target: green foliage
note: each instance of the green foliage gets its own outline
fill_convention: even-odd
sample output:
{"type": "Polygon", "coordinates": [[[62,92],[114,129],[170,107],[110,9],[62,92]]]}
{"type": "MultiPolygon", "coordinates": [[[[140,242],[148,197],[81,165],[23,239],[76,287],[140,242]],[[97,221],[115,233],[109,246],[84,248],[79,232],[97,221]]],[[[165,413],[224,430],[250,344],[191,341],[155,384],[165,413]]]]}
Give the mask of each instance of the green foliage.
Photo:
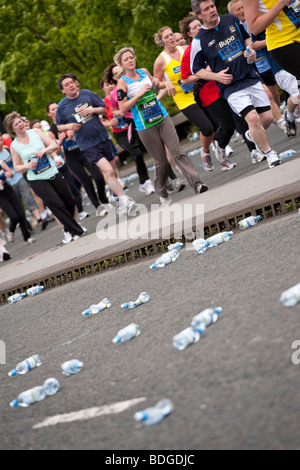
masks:
{"type": "MultiPolygon", "coordinates": [[[[165,24],[178,31],[178,22],[190,12],[190,1],[174,0],[89,0],[15,0],[6,1],[0,0],[1,29],[0,34],[0,79],[5,82],[7,96],[5,105],[1,105],[0,111],[3,115],[16,110],[32,119],[46,119],[46,106],[49,101],[60,101],[63,97],[56,84],[59,76],[64,73],[72,72],[77,75],[82,88],[88,88],[103,96],[98,84],[105,68],[113,62],[113,56],[121,47],[128,46],[134,47],[138,60],[138,66],[147,68],[152,74],[154,61],[160,51],[154,43],[153,36],[165,24]]],[[[164,99],[171,113],[177,112],[172,101],[164,99]]],[[[219,1],[218,5],[220,13],[224,11],[226,3],[219,1]]]]}

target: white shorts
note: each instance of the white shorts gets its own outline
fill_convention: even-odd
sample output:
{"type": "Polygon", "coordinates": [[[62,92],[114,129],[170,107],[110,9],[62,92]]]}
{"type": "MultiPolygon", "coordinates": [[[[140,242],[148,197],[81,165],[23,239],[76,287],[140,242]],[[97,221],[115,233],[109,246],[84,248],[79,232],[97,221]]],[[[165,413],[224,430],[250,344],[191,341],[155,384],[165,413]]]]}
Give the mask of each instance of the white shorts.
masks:
{"type": "Polygon", "coordinates": [[[236,114],[244,116],[243,111],[249,108],[249,111],[254,108],[270,108],[270,102],[261,82],[257,82],[257,83],[244,89],[231,94],[228,98],[228,102],[231,107],[236,114]]]}
{"type": "Polygon", "coordinates": [[[275,74],[275,78],[278,85],[282,90],[286,91],[289,95],[293,97],[297,97],[299,95],[298,82],[296,77],[285,70],[281,70],[275,74]]]}

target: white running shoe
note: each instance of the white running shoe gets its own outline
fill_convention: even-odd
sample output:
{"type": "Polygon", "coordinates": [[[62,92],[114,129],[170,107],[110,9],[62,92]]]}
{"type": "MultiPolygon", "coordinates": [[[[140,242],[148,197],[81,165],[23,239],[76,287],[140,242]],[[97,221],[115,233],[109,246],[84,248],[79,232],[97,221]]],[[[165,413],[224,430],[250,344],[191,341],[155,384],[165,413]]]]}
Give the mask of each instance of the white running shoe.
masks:
{"type": "Polygon", "coordinates": [[[201,152],[201,156],[203,163],[203,169],[208,172],[213,171],[214,167],[212,163],[212,161],[210,153],[204,153],[203,151],[201,152]]]}
{"type": "Polygon", "coordinates": [[[147,196],[152,194],[155,193],[155,190],[151,180],[149,178],[144,184],[146,189],[145,192],[147,196]]]}
{"type": "Polygon", "coordinates": [[[233,168],[237,166],[237,164],[227,159],[224,159],[224,161],[220,163],[222,167],[222,171],[229,171],[233,169],[233,168]]]}
{"type": "Polygon", "coordinates": [[[222,149],[219,145],[217,141],[214,141],[214,147],[215,155],[217,159],[220,163],[224,162],[226,159],[226,153],[225,149],[222,149]]]}
{"type": "Polygon", "coordinates": [[[185,184],[180,180],[181,179],[177,177],[176,179],[172,180],[172,182],[173,188],[177,190],[177,192],[181,192],[185,187],[185,184]]]}
{"type": "Polygon", "coordinates": [[[263,161],[267,158],[266,155],[255,149],[256,150],[252,150],[251,155],[252,163],[254,164],[259,163],[263,161]]]}
{"type": "Polygon", "coordinates": [[[14,241],[14,233],[9,231],[10,230],[7,230],[6,235],[7,240],[9,243],[13,243],[14,241]]]}
{"type": "Polygon", "coordinates": [[[234,152],[234,151],[231,146],[227,145],[225,149],[226,156],[227,158],[231,156],[234,152]]]}
{"type": "Polygon", "coordinates": [[[131,198],[125,195],[119,198],[119,199],[118,207],[116,207],[116,212],[117,210],[118,215],[126,215],[126,213],[129,217],[130,215],[134,215],[137,209],[137,205],[135,201],[131,198]]]}
{"type": "Polygon", "coordinates": [[[64,231],[64,238],[62,242],[65,244],[67,244],[71,242],[72,240],[73,242],[73,238],[70,232],[68,232],[64,231]]]}
{"type": "Polygon", "coordinates": [[[35,239],[30,237],[31,238],[27,239],[25,243],[29,245],[33,244],[33,243],[37,241],[35,239]]]}
{"type": "Polygon", "coordinates": [[[161,197],[160,198],[160,207],[166,207],[173,203],[172,202],[171,198],[168,196],[167,198],[161,197]]]}
{"type": "Polygon", "coordinates": [[[269,168],[272,168],[281,164],[281,160],[280,160],[276,151],[272,150],[270,151],[266,156],[268,163],[269,168]]]}
{"type": "Polygon", "coordinates": [[[78,216],[79,220],[81,221],[89,217],[91,215],[89,214],[85,211],[83,211],[79,213],[78,216]]]}

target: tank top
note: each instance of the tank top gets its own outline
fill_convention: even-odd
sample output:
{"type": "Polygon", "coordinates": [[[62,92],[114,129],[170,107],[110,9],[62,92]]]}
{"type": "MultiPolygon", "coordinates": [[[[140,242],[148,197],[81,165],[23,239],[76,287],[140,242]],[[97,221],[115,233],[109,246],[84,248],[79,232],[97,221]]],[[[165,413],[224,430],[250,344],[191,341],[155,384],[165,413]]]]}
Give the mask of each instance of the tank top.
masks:
{"type": "Polygon", "coordinates": [[[165,71],[164,73],[165,79],[171,81],[174,86],[176,90],[176,94],[173,98],[177,106],[180,110],[184,109],[191,105],[195,104],[193,92],[193,84],[183,84],[181,80],[181,64],[184,53],[184,49],[178,45],[177,48],[180,54],[180,61],[175,60],[164,51],[161,54],[165,61],[166,65],[165,71]]]}
{"type": "Polygon", "coordinates": [[[146,72],[140,69],[135,70],[140,76],[140,80],[133,80],[126,76],[122,76],[127,85],[127,96],[128,100],[134,97],[143,86],[147,84],[152,87],[144,96],[139,99],[137,103],[133,106],[131,110],[137,131],[145,130],[161,122],[164,118],[168,116],[167,112],[158,99],[157,99],[150,79],[146,72]]]}
{"type": "MultiPolygon", "coordinates": [[[[25,165],[33,159],[35,152],[45,149],[45,146],[40,136],[36,133],[34,129],[29,129],[31,130],[26,131],[29,137],[29,143],[25,144],[19,143],[16,137],[11,145],[19,155],[25,165]]],[[[37,166],[35,170],[27,169],[27,178],[29,181],[40,180],[46,180],[52,178],[58,171],[54,161],[49,155],[45,154],[42,158],[38,160],[37,166]]]]}
{"type": "MultiPolygon", "coordinates": [[[[269,51],[291,44],[295,42],[300,42],[300,13],[296,13],[293,9],[286,6],[280,12],[272,24],[267,28],[266,33],[267,47],[269,51]]],[[[262,14],[266,13],[276,4],[277,0],[258,0],[259,12],[262,14]]]]}

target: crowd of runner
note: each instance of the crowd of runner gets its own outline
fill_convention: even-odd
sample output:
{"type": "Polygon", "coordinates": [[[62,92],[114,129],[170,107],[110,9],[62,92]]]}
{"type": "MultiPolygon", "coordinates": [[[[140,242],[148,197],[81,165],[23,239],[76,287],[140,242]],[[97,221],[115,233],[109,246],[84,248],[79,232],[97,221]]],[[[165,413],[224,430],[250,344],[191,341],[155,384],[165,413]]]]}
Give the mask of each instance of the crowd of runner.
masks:
{"type": "Polygon", "coordinates": [[[175,32],[168,26],[163,26],[154,34],[154,43],[161,49],[151,71],[137,66],[133,47],[125,47],[117,52],[99,80],[99,87],[105,94],[104,100],[89,89],[80,90],[78,77],[72,73],[65,73],[59,77],[57,84],[64,97],[59,103],[51,101],[44,105],[50,121],[29,120],[15,111],[6,116],[4,122],[6,134],[0,135],[0,262],[10,259],[7,243],[14,243],[14,233],[19,225],[25,244],[34,244],[31,225],[26,214],[30,214],[42,231],[47,229],[49,217],[54,217],[63,232],[63,244],[75,240],[87,232],[80,222],[90,215],[84,210],[82,196],[84,190],[95,210],[95,215],[101,218],[113,209],[120,215],[133,215],[137,208],[136,202],[126,194],[126,186],[119,174],[118,154],[113,141],[133,156],[139,180],[139,190],[147,195],[156,194],[162,207],[171,204],[170,189],[181,191],[185,185],[184,178],[197,196],[208,190],[197,169],[182,148],[173,122],[161,101],[165,93],[172,97],[177,107],[200,132],[202,168],[207,172],[215,170],[211,151],[213,147],[216,162],[222,171],[232,171],[237,165],[228,158],[228,144],[236,131],[242,135],[254,165],[266,161],[269,169],[280,166],[281,160],[265,132],[273,122],[286,136],[293,137],[297,131],[296,119],[299,115],[300,91],[300,6],[293,7],[291,0],[231,0],[228,5],[228,14],[220,16],[214,0],[191,0],[191,14],[179,22],[179,31],[175,32]],[[155,166],[154,181],[150,179],[144,157],[144,149],[152,156],[155,166]],[[287,105],[282,116],[280,94],[285,97],[287,105]],[[180,177],[173,170],[178,170],[180,177]]]}

